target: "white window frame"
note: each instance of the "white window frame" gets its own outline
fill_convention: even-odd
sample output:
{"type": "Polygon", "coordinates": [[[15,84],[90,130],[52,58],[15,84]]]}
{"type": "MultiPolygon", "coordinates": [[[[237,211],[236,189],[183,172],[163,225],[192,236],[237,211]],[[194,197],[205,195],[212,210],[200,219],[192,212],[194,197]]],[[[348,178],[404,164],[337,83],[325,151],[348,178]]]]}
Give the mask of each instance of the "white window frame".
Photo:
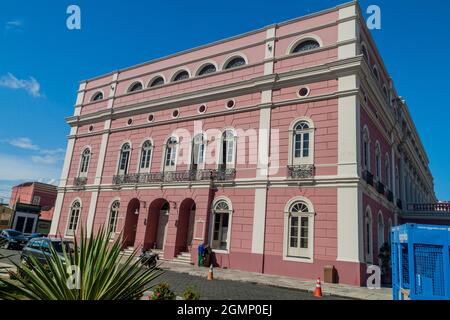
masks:
{"type": "Polygon", "coordinates": [[[162,167],[164,172],[171,172],[176,171],[178,156],[179,146],[180,148],[180,142],[179,137],[178,137],[174,135],[171,136],[165,140],[164,148],[164,153],[162,158],[163,162],[162,163],[162,167]],[[170,156],[172,158],[173,155],[173,160],[174,164],[172,165],[166,165],[167,161],[167,152],[169,140],[173,138],[177,141],[176,142],[172,148],[170,156]]]}
{"type": "Polygon", "coordinates": [[[315,52],[316,50],[320,50],[324,45],[322,39],[318,36],[314,34],[309,34],[305,35],[300,36],[302,37],[297,38],[293,41],[289,45],[286,50],[286,55],[290,55],[294,54],[295,55],[299,55],[307,53],[315,52]],[[293,51],[297,46],[303,42],[307,41],[309,40],[313,40],[319,43],[319,48],[311,50],[295,53],[293,53],[293,51]]]}
{"type": "MultiPolygon", "coordinates": [[[[235,130],[232,128],[226,128],[221,132],[220,137],[218,140],[219,145],[217,149],[219,152],[217,156],[217,164],[218,169],[221,169],[223,164],[224,164],[226,169],[231,169],[235,168],[236,157],[237,147],[237,136],[235,130]],[[227,158],[224,163],[223,160],[223,153],[224,135],[227,131],[231,132],[233,137],[232,139],[233,143],[232,150],[232,158],[230,162],[227,158]]],[[[229,143],[228,141],[227,144],[227,148],[228,150],[229,143]]],[[[228,151],[227,153],[227,157],[228,159],[228,151]]]]}
{"type": "Polygon", "coordinates": [[[373,224],[371,208],[368,206],[366,209],[365,213],[364,226],[364,253],[365,259],[367,264],[373,264],[373,224]],[[367,225],[369,225],[369,232],[367,232],[367,225]],[[368,247],[369,248],[369,252],[367,252],[368,247]]]}
{"type": "Polygon", "coordinates": [[[222,253],[230,253],[231,237],[232,222],[233,212],[232,203],[230,199],[226,197],[219,197],[213,201],[213,205],[210,207],[212,208],[210,213],[209,224],[208,242],[213,252],[222,253]],[[226,249],[220,249],[213,248],[213,237],[215,217],[215,209],[217,204],[222,201],[227,203],[229,209],[228,213],[228,217],[227,240],[227,244],[226,249]]]}
{"type": "Polygon", "coordinates": [[[314,237],[315,213],[313,205],[309,199],[300,196],[289,200],[284,209],[284,222],[283,245],[283,260],[288,261],[292,261],[306,263],[314,263],[314,243],[315,245],[314,237]],[[305,213],[296,213],[296,216],[303,217],[308,217],[308,255],[304,257],[289,255],[290,235],[290,226],[291,208],[297,203],[301,203],[305,204],[308,208],[309,212],[305,213]]]}
{"type": "MultiPolygon", "coordinates": [[[[383,215],[381,211],[378,212],[377,227],[377,234],[378,248],[377,257],[379,253],[381,248],[385,242],[385,234],[384,236],[385,230],[385,225],[383,215]]],[[[381,259],[378,259],[379,264],[381,264],[381,259]]]]}
{"type": "Polygon", "coordinates": [[[123,143],[122,142],[120,149],[119,148],[119,153],[117,165],[117,174],[120,175],[125,175],[129,173],[129,169],[131,160],[132,152],[132,146],[131,142],[127,141],[123,143]],[[127,143],[129,146],[130,147],[128,160],[127,167],[123,170],[120,169],[121,164],[122,154],[123,148],[127,143]]]}
{"type": "Polygon", "coordinates": [[[152,163],[154,148],[154,144],[152,139],[151,138],[147,138],[146,140],[145,138],[140,147],[140,152],[137,167],[137,172],[140,173],[147,173],[151,171],[152,163]],[[141,166],[143,153],[144,151],[144,144],[147,142],[151,143],[150,144],[150,150],[149,148],[150,153],[149,166],[148,168],[142,168],[141,166]]]}
{"type": "Polygon", "coordinates": [[[206,160],[206,156],[207,140],[205,133],[198,133],[196,134],[195,134],[191,142],[190,155],[189,154],[190,163],[190,167],[192,170],[194,163],[194,157],[196,157],[195,153],[195,149],[196,145],[199,145],[199,151],[202,145],[203,147],[203,153],[201,159],[201,162],[198,162],[200,159],[197,159],[197,166],[197,170],[201,170],[204,169],[206,160]],[[202,143],[197,143],[196,138],[201,135],[202,137],[202,143]]]}
{"type": "Polygon", "coordinates": [[[362,153],[363,151],[362,158],[362,168],[370,172],[371,172],[371,147],[370,134],[369,130],[367,126],[364,126],[363,131],[363,136],[362,153]],[[365,155],[365,151],[368,153],[367,154],[367,166],[365,163],[364,159],[365,155]],[[365,141],[367,144],[366,150],[365,150],[364,146],[365,141]]]}
{"type": "Polygon", "coordinates": [[[35,205],[40,205],[41,197],[37,195],[34,195],[33,197],[32,204],[35,205]]]}
{"type": "MultiPolygon", "coordinates": [[[[314,164],[314,155],[315,137],[314,139],[315,127],[313,121],[309,118],[302,117],[297,119],[292,122],[289,128],[289,144],[288,157],[289,165],[293,165],[314,164]],[[308,122],[309,129],[304,130],[304,133],[309,133],[309,152],[308,157],[303,157],[303,155],[299,158],[295,158],[295,127],[301,122],[308,122]]],[[[303,147],[303,142],[300,150],[302,151],[303,147]]]]}
{"type": "Polygon", "coordinates": [[[109,208],[109,210],[107,216],[107,231],[109,234],[109,236],[112,240],[118,232],[117,231],[118,222],[120,215],[120,200],[118,199],[114,199],[110,204],[108,208],[109,208]],[[112,231],[110,231],[111,222],[111,218],[113,207],[113,206],[115,203],[119,203],[119,207],[117,209],[117,215],[114,222],[115,223],[114,230],[112,231]]]}
{"type": "Polygon", "coordinates": [[[391,170],[392,170],[390,160],[389,155],[387,152],[385,155],[385,162],[384,169],[386,177],[386,185],[389,190],[392,191],[392,187],[391,170]]]}
{"type": "Polygon", "coordinates": [[[381,147],[379,141],[376,141],[375,146],[375,177],[377,181],[382,182],[382,166],[381,147]]]}
{"type": "Polygon", "coordinates": [[[80,160],[78,173],[78,177],[82,178],[86,178],[88,175],[89,168],[92,156],[92,152],[90,147],[88,146],[83,148],[80,156],[80,160]],[[83,161],[85,154],[86,151],[89,151],[89,156],[87,162],[86,171],[84,172],[82,172],[83,166],[83,161]]]}
{"type": "Polygon", "coordinates": [[[82,212],[82,203],[81,199],[77,198],[73,200],[70,206],[68,216],[66,223],[65,233],[65,237],[70,238],[74,238],[77,232],[82,212]],[[75,227],[75,229],[69,231],[71,217],[74,206],[77,202],[79,203],[78,216],[76,220],[75,227]]]}

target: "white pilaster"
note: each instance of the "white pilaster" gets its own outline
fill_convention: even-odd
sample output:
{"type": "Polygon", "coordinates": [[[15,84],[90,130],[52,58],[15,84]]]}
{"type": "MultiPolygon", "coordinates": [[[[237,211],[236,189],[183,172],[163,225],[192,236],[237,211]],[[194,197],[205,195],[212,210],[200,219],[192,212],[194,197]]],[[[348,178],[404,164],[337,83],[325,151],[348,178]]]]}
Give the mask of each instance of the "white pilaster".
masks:
{"type": "MultiPolygon", "coordinates": [[[[252,253],[263,254],[264,250],[265,232],[266,207],[267,199],[267,187],[255,189],[254,209],[253,220],[252,247],[252,253]]],[[[271,108],[268,107],[260,109],[259,131],[258,142],[258,162],[256,175],[257,179],[267,179],[268,175],[268,171],[270,140],[270,130],[271,108]]],[[[265,54],[264,75],[273,74],[274,68],[274,63],[273,61],[275,49],[275,42],[276,30],[274,26],[266,30],[265,54]]],[[[261,96],[261,104],[272,103],[272,89],[262,91],[261,96]]]]}
{"type": "Polygon", "coordinates": [[[357,39],[357,22],[356,17],[357,13],[357,9],[356,5],[351,6],[339,9],[339,19],[345,19],[345,21],[338,23],[338,59],[344,59],[353,57],[358,54],[357,49],[357,43],[354,41],[350,43],[346,43],[357,39]]]}
{"type": "MultiPolygon", "coordinates": [[[[362,232],[363,228],[362,213],[362,192],[357,183],[353,186],[343,187],[339,187],[337,191],[337,224],[338,244],[337,260],[341,261],[356,262],[362,261],[363,251],[362,241],[363,237],[362,232]]],[[[361,145],[360,111],[359,99],[357,95],[338,98],[338,175],[342,177],[349,177],[356,178],[360,176],[359,169],[361,145]]],[[[339,91],[354,90],[358,89],[358,79],[356,75],[350,75],[339,78],[339,91]]]]}
{"type": "MultiPolygon", "coordinates": [[[[100,145],[99,154],[94,182],[94,185],[97,186],[101,184],[102,174],[103,174],[104,164],[109,137],[109,130],[111,126],[111,120],[107,119],[104,124],[105,133],[102,134],[101,144],[100,145]]],[[[87,220],[87,233],[89,236],[93,228],[98,197],[98,191],[92,191],[87,220]]],[[[108,99],[109,97],[107,108],[112,108],[117,85],[118,74],[117,72],[113,74],[108,99]]]]}

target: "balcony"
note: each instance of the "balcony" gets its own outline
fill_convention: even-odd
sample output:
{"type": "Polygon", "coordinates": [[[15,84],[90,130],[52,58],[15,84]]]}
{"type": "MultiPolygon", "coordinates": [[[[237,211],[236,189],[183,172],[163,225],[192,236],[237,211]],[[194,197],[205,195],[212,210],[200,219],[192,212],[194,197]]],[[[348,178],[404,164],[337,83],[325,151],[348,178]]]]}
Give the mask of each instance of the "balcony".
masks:
{"type": "Polygon", "coordinates": [[[75,177],[73,183],[74,187],[79,188],[83,188],[87,183],[87,177],[75,177]]]}
{"type": "Polygon", "coordinates": [[[411,212],[420,213],[450,213],[450,202],[446,202],[444,203],[424,204],[408,204],[407,207],[407,211],[411,212]]]}
{"type": "Polygon", "coordinates": [[[378,193],[384,195],[385,193],[385,188],[384,184],[379,181],[378,181],[376,185],[376,189],[378,193]]]}
{"type": "Polygon", "coordinates": [[[115,175],[113,178],[113,184],[117,185],[128,184],[140,184],[163,183],[179,182],[200,181],[227,181],[235,179],[236,169],[220,169],[218,170],[198,170],[176,171],[172,171],[153,173],[140,173],[121,175],[115,175]]]}
{"type": "Polygon", "coordinates": [[[313,178],[315,173],[315,169],[314,165],[297,165],[295,166],[287,166],[287,174],[288,178],[295,180],[305,179],[309,179],[313,178]]]}
{"type": "Polygon", "coordinates": [[[388,200],[389,201],[393,203],[393,192],[391,190],[387,190],[386,192],[386,196],[388,200]]]}
{"type": "Polygon", "coordinates": [[[368,184],[372,186],[373,186],[373,174],[371,174],[368,170],[364,170],[362,174],[363,178],[366,182],[368,184]]]}

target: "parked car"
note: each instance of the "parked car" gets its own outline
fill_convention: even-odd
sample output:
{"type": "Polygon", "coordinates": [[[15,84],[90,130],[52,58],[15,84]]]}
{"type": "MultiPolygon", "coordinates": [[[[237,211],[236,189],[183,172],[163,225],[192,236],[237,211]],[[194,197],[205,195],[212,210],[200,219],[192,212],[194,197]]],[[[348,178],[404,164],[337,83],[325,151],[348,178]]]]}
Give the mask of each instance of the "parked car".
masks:
{"type": "Polygon", "coordinates": [[[27,244],[28,240],[28,238],[21,232],[11,229],[5,229],[7,230],[2,230],[0,233],[0,242],[3,248],[6,249],[21,249],[27,244]]]}
{"type": "Polygon", "coordinates": [[[31,234],[27,234],[25,235],[28,239],[29,240],[36,238],[45,237],[47,236],[41,233],[33,233],[31,234]]]}
{"type": "Polygon", "coordinates": [[[31,255],[37,260],[44,264],[47,262],[46,256],[49,257],[51,256],[50,246],[54,246],[53,247],[62,260],[63,258],[63,244],[67,253],[73,252],[74,248],[73,242],[66,240],[51,238],[41,237],[37,238],[31,239],[23,249],[21,255],[21,263],[26,263],[30,260],[31,255]]]}

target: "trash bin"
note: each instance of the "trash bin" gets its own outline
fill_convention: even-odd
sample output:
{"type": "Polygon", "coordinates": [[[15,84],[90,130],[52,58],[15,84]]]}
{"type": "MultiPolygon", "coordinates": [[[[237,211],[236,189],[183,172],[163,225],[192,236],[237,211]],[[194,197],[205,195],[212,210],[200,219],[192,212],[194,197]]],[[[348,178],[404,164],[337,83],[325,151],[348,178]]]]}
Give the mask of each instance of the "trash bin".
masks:
{"type": "Polygon", "coordinates": [[[334,266],[325,266],[324,269],[324,282],[327,283],[333,283],[331,284],[337,283],[336,270],[334,266]]]}
{"type": "Polygon", "coordinates": [[[204,248],[204,266],[208,267],[212,264],[211,257],[212,250],[209,245],[206,245],[204,248]]]}
{"type": "Polygon", "coordinates": [[[200,244],[198,247],[198,266],[204,266],[204,248],[203,244],[200,244]]]}

